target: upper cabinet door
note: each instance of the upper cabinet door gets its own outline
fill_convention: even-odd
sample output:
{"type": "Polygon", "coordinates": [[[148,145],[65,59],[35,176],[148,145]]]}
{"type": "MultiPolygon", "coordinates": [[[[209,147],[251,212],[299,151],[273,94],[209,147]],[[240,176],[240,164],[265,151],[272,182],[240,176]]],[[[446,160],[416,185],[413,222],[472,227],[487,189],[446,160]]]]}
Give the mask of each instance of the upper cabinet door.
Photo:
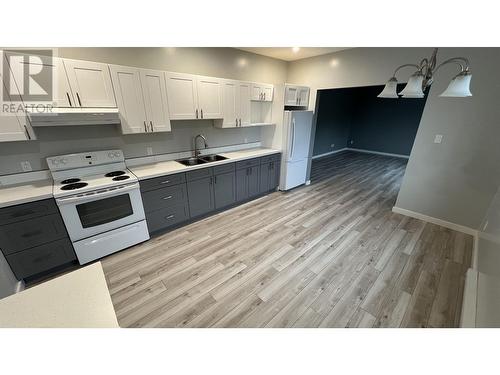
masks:
{"type": "Polygon", "coordinates": [[[121,119],[122,134],[145,133],[148,129],[146,123],[146,114],[140,78],[139,69],[124,66],[110,65],[111,77],[121,119]]]}
{"type": "Polygon", "coordinates": [[[238,95],[238,82],[234,81],[224,81],[222,85],[223,85],[223,118],[222,127],[226,128],[239,126],[238,95]]]}
{"type": "Polygon", "coordinates": [[[171,127],[167,99],[166,85],[163,72],[159,71],[141,69],[140,76],[145,102],[147,122],[150,130],[154,132],[164,132],[171,131],[171,127]]]}
{"type": "Polygon", "coordinates": [[[299,89],[298,96],[298,104],[301,106],[308,106],[309,97],[310,89],[307,87],[302,87],[299,89]]]}
{"type": "Polygon", "coordinates": [[[20,93],[24,104],[33,105],[50,103],[54,106],[59,107],[71,107],[75,106],[75,102],[70,87],[62,59],[55,57],[19,55],[6,52],[6,56],[13,74],[17,88],[20,93]],[[41,96],[46,92],[48,87],[52,90],[51,97],[51,101],[33,99],[32,96],[37,95],[37,91],[41,96]],[[28,69],[29,74],[34,77],[29,81],[23,79],[25,70],[28,69]],[[30,89],[36,92],[29,92],[30,89]]]}
{"type": "Polygon", "coordinates": [[[77,104],[80,107],[92,107],[97,108],[102,107],[107,108],[112,107],[116,107],[116,103],[113,91],[108,65],[101,63],[75,60],[63,59],[71,88],[77,104]]]}
{"type": "Polygon", "coordinates": [[[271,85],[264,85],[263,88],[263,100],[268,102],[272,102],[273,100],[273,86],[271,85]]]}
{"type": "Polygon", "coordinates": [[[285,106],[297,106],[299,103],[299,88],[296,86],[287,86],[289,85],[285,86],[285,106]]]}
{"type": "MultiPolygon", "coordinates": [[[[29,140],[33,138],[28,129],[26,117],[23,113],[18,114],[13,114],[9,115],[5,114],[0,115],[0,142],[17,141],[24,141],[29,140]]],[[[7,105],[10,101],[10,97],[8,92],[12,92],[11,90],[7,91],[7,87],[3,86],[3,100],[7,105]]],[[[0,82],[1,86],[5,83],[0,82]]],[[[14,90],[16,88],[11,88],[14,90]]]]}
{"type": "Polygon", "coordinates": [[[239,85],[238,97],[239,101],[239,112],[240,126],[246,126],[250,125],[251,121],[251,84],[242,82],[239,85]]]}
{"type": "Polygon", "coordinates": [[[259,84],[253,83],[251,86],[251,100],[258,101],[264,100],[263,99],[263,86],[259,84]]]}
{"type": "Polygon", "coordinates": [[[196,89],[196,76],[193,75],[165,72],[166,82],[168,107],[171,120],[192,119],[198,118],[198,101],[196,89]]]}
{"type": "Polygon", "coordinates": [[[208,77],[198,77],[197,83],[199,118],[204,119],[219,119],[223,118],[222,93],[222,84],[220,79],[208,77]]]}

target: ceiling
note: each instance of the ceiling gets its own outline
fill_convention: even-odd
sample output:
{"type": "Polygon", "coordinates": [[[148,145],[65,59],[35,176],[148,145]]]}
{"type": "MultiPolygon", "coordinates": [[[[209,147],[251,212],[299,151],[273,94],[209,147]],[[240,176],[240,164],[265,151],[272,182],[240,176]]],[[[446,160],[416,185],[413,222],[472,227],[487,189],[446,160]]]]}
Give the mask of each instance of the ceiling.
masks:
{"type": "Polygon", "coordinates": [[[292,61],[315,56],[322,55],[339,51],[344,50],[350,48],[342,47],[238,47],[238,49],[262,55],[286,61],[292,61]]]}

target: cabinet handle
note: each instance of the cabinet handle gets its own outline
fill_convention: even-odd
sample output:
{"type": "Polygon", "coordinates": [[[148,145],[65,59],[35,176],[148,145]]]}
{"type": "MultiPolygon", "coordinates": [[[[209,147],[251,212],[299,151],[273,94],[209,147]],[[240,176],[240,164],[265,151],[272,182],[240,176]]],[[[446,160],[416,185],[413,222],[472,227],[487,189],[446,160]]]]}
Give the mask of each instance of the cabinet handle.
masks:
{"type": "Polygon", "coordinates": [[[28,140],[31,140],[31,136],[28,130],[26,125],[24,125],[25,130],[28,140]]]}
{"type": "Polygon", "coordinates": [[[168,216],[164,218],[168,220],[173,218],[176,216],[174,214],[170,214],[172,215],[168,215],[168,216]]]}
{"type": "Polygon", "coordinates": [[[70,107],[72,107],[72,103],[68,92],[66,92],[67,97],[70,107]]]}
{"type": "Polygon", "coordinates": [[[168,196],[161,199],[165,200],[168,200],[172,198],[171,194],[170,196],[168,196]]]}
{"type": "Polygon", "coordinates": [[[198,119],[198,109],[196,109],[196,119],[198,119]]]}
{"type": "Polygon", "coordinates": [[[212,185],[213,183],[213,177],[210,177],[210,181],[209,184],[212,185]]]}
{"type": "Polygon", "coordinates": [[[247,177],[249,174],[249,170],[247,167],[246,172],[247,177]]]}
{"type": "Polygon", "coordinates": [[[80,108],[82,106],[81,102],[78,91],[77,93],[76,93],[80,108]]]}
{"type": "Polygon", "coordinates": [[[146,121],[144,121],[144,128],[145,132],[148,132],[147,128],[146,121]]]}
{"type": "Polygon", "coordinates": [[[241,117],[239,120],[239,126],[241,127],[242,126],[241,123],[241,117]]]}
{"type": "Polygon", "coordinates": [[[201,108],[200,112],[201,116],[201,119],[203,119],[203,111],[201,108]]]}
{"type": "Polygon", "coordinates": [[[216,185],[217,183],[217,176],[214,176],[214,181],[216,185]]]}
{"type": "Polygon", "coordinates": [[[238,127],[238,118],[236,118],[235,121],[236,127],[238,127]]]}
{"type": "Polygon", "coordinates": [[[42,233],[42,231],[40,230],[33,230],[35,231],[27,232],[21,235],[21,237],[26,238],[32,237],[38,235],[42,233]]]}
{"type": "Polygon", "coordinates": [[[170,182],[169,180],[165,180],[165,181],[160,182],[160,184],[166,184],[170,182]]]}
{"type": "Polygon", "coordinates": [[[151,131],[154,132],[154,129],[152,121],[150,121],[151,131]]]}
{"type": "Polygon", "coordinates": [[[264,91],[264,100],[266,100],[266,93],[264,91]]]}

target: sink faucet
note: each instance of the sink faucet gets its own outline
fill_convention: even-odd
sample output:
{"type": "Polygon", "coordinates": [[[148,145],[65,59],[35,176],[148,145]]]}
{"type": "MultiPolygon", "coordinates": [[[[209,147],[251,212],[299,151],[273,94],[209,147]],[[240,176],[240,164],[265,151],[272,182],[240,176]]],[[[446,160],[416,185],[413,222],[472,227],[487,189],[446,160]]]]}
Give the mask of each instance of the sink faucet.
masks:
{"type": "Polygon", "coordinates": [[[204,142],[204,146],[206,150],[207,146],[208,148],[207,141],[204,135],[200,134],[196,135],[196,136],[194,140],[195,149],[194,153],[196,158],[197,157],[199,156],[201,152],[199,150],[197,146],[197,142],[198,138],[201,138],[204,142]]]}

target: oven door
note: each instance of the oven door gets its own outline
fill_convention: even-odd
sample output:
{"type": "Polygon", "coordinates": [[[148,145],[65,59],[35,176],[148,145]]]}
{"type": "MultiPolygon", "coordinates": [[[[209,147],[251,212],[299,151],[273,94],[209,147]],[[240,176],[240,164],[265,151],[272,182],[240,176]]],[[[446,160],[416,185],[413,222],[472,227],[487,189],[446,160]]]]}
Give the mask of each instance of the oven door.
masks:
{"type": "Polygon", "coordinates": [[[130,185],[123,185],[106,189],[74,196],[59,198],[56,200],[70,237],[73,242],[128,225],[145,219],[145,216],[138,182],[130,185]]]}

